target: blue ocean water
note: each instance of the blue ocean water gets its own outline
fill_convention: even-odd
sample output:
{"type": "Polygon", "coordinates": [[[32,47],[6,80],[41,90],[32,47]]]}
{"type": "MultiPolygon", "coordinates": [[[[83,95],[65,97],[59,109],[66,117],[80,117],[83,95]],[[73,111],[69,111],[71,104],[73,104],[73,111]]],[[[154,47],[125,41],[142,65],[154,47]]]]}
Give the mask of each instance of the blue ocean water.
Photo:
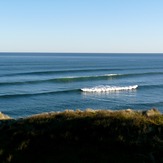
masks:
{"type": "Polygon", "coordinates": [[[109,109],[116,110],[132,108],[131,109],[143,110],[153,108],[157,108],[163,113],[163,55],[159,54],[84,54],[66,53],[67,54],[57,53],[0,53],[0,111],[12,117],[16,118],[28,116],[39,113],[53,111],[62,111],[66,109],[72,109],[74,110],[79,109],[83,110],[87,108],[98,109],[109,109]]]}

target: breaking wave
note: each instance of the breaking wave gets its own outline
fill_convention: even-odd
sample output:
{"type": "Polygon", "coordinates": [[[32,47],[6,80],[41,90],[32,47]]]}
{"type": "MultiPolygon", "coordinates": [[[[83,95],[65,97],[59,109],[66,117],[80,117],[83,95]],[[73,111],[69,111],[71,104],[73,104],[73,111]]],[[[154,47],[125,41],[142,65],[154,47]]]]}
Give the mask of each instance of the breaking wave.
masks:
{"type": "Polygon", "coordinates": [[[134,85],[132,86],[125,86],[121,87],[113,86],[100,86],[89,88],[82,88],[81,91],[86,92],[108,92],[117,91],[130,90],[134,90],[138,88],[138,85],[134,85]]]}

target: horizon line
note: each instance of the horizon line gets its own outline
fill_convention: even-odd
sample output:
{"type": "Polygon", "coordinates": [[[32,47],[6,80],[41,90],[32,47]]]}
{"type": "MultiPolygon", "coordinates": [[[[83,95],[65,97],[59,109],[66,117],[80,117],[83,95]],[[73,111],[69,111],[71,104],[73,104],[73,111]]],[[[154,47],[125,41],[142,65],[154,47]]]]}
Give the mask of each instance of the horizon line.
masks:
{"type": "Polygon", "coordinates": [[[163,54],[163,52],[38,52],[40,51],[36,52],[31,52],[33,51],[27,52],[24,51],[20,52],[8,52],[4,51],[6,52],[0,52],[1,53],[50,53],[48,54],[52,53],[51,54],[57,53],[56,54],[58,53],[63,54],[71,54],[69,53],[78,54],[163,54]]]}

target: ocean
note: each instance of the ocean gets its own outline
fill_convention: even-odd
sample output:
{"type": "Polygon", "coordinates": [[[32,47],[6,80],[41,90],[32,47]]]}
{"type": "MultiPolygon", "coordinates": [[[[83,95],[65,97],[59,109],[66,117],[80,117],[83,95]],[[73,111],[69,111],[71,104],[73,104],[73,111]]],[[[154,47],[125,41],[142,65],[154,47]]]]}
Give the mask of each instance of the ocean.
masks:
{"type": "Polygon", "coordinates": [[[72,109],[74,110],[79,109],[84,110],[88,108],[97,109],[103,109],[116,110],[127,109],[144,110],[154,108],[156,108],[163,113],[163,55],[159,54],[100,54],[88,53],[90,54],[82,53],[0,53],[0,111],[14,118],[18,118],[25,117],[44,112],[59,111],[63,111],[67,109],[72,109]]]}

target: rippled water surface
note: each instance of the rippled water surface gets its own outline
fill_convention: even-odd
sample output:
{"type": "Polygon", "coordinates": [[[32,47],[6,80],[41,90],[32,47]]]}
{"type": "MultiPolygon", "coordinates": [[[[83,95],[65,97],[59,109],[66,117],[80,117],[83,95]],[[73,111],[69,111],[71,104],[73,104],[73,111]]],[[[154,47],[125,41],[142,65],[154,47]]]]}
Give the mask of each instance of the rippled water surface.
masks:
{"type": "Polygon", "coordinates": [[[143,109],[158,108],[162,113],[163,109],[163,55],[159,54],[73,54],[67,53],[69,54],[29,53],[0,53],[0,111],[1,111],[15,118],[27,116],[38,113],[50,111],[61,111],[67,109],[84,109],[88,108],[99,109],[117,109],[115,110],[131,108],[142,110],[143,109]]]}

